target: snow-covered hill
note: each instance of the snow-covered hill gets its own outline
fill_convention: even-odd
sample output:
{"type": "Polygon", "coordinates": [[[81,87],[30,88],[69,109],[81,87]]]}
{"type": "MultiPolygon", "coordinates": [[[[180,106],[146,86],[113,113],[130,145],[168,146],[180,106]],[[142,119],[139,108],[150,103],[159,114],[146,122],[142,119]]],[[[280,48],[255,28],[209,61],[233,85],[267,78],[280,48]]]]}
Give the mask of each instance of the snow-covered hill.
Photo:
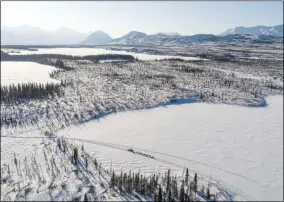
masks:
{"type": "Polygon", "coordinates": [[[263,35],[268,35],[272,36],[283,37],[283,23],[282,25],[272,26],[263,26],[245,27],[241,26],[230,29],[220,34],[222,36],[236,34],[249,34],[254,36],[263,35]]]}
{"type": "Polygon", "coordinates": [[[86,45],[100,45],[107,44],[113,40],[114,39],[109,36],[109,35],[102,31],[96,31],[91,34],[82,42],[79,44],[86,45]]]}

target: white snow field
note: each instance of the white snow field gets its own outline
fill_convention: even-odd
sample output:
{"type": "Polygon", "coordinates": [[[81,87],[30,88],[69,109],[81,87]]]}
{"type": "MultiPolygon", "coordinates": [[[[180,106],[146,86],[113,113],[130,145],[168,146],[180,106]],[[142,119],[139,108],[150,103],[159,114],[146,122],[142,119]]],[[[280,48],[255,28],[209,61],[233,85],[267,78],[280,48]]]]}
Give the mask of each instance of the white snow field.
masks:
{"type": "Polygon", "coordinates": [[[38,63],[32,62],[1,62],[1,85],[8,85],[22,83],[39,83],[43,84],[50,83],[59,83],[60,81],[53,79],[49,76],[49,73],[56,71],[57,68],[47,65],[43,65],[38,63]]]}
{"type": "Polygon", "coordinates": [[[174,58],[179,58],[185,60],[206,60],[201,58],[193,57],[174,56],[166,55],[153,55],[142,53],[137,53],[124,51],[109,50],[101,48],[41,48],[36,51],[22,50],[18,50],[14,52],[10,52],[12,50],[8,49],[1,49],[2,51],[7,52],[11,55],[22,55],[43,54],[58,54],[65,55],[80,56],[93,55],[110,54],[114,54],[131,55],[136,58],[140,60],[156,60],[174,58]]]}
{"type": "MultiPolygon", "coordinates": [[[[170,167],[174,171],[181,173],[184,166],[217,179],[228,187],[232,186],[240,194],[252,200],[283,200],[283,96],[267,96],[268,107],[253,108],[221,104],[194,103],[155,108],[151,109],[125,112],[109,115],[101,119],[88,122],[82,125],[70,127],[58,132],[58,135],[67,137],[99,141],[122,145],[135,149],[139,148],[181,157],[177,158],[148,151],[144,151],[156,157],[169,161],[172,165],[135,155],[126,153],[117,149],[117,145],[113,148],[91,144],[96,142],[83,143],[86,150],[93,153],[106,167],[110,166],[114,169],[120,170],[139,169],[149,173],[159,170],[164,171],[170,167]],[[197,164],[198,161],[210,165],[208,166],[197,164]],[[224,170],[217,169],[209,166],[219,167],[224,170]],[[197,162],[191,162],[184,159],[193,160],[197,162]],[[229,173],[223,170],[234,172],[229,173]]],[[[81,144],[79,140],[74,141],[81,144]]]]}

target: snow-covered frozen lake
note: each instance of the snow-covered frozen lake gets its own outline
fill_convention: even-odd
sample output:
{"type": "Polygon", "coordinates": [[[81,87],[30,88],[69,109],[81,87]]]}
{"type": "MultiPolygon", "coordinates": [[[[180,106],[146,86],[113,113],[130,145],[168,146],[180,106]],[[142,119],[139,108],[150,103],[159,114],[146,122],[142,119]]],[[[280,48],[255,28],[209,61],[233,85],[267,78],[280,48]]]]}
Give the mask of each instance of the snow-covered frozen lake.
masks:
{"type": "Polygon", "coordinates": [[[43,84],[50,83],[59,83],[59,81],[51,78],[48,74],[56,70],[56,68],[48,65],[44,65],[33,62],[1,62],[1,85],[8,85],[22,83],[39,83],[43,84]]]}
{"type": "MultiPolygon", "coordinates": [[[[218,169],[163,155],[152,153],[152,155],[206,174],[225,182],[256,200],[283,200],[283,96],[272,96],[267,98],[268,107],[252,108],[221,104],[191,103],[192,104],[173,105],[151,109],[125,112],[114,114],[98,120],[91,121],[79,126],[73,126],[59,132],[59,135],[77,138],[100,141],[118,144],[160,152],[204,163],[233,172],[234,174],[219,170],[218,169]]],[[[178,169],[171,165],[167,165],[157,161],[115,149],[92,144],[84,143],[84,147],[95,155],[106,166],[110,165],[114,168],[127,170],[139,169],[149,172],[171,168],[173,171],[182,172],[182,169],[178,169]]]]}
{"type": "Polygon", "coordinates": [[[159,55],[153,55],[141,53],[137,53],[124,51],[120,51],[110,50],[99,48],[41,48],[37,50],[39,51],[20,50],[16,50],[16,51],[12,53],[10,49],[0,49],[5,52],[9,52],[10,55],[19,55],[40,54],[60,54],[64,55],[81,56],[91,55],[112,54],[116,54],[131,55],[136,58],[140,60],[153,60],[158,59],[156,60],[171,58],[178,58],[186,60],[205,60],[195,57],[187,57],[179,56],[159,55]]]}

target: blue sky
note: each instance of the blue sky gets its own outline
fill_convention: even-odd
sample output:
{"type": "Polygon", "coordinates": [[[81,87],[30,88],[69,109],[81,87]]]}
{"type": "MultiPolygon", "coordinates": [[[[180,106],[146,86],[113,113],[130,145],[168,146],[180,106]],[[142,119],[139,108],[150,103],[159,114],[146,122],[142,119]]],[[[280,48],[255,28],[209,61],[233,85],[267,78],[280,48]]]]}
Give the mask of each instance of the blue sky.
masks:
{"type": "Polygon", "coordinates": [[[1,24],[12,26],[28,25],[42,28],[48,30],[56,29],[60,27],[65,27],[75,29],[81,32],[89,32],[98,30],[102,30],[114,37],[119,37],[130,31],[141,31],[150,34],[158,32],[179,32],[180,34],[189,35],[201,33],[205,33],[218,34],[230,28],[238,26],[273,25],[283,24],[283,1],[273,2],[259,2],[253,1],[249,2],[241,1],[221,2],[223,1],[208,2],[196,2],[183,1],[173,2],[166,1],[162,2],[122,2],[43,2],[6,2],[1,2],[1,24]]]}

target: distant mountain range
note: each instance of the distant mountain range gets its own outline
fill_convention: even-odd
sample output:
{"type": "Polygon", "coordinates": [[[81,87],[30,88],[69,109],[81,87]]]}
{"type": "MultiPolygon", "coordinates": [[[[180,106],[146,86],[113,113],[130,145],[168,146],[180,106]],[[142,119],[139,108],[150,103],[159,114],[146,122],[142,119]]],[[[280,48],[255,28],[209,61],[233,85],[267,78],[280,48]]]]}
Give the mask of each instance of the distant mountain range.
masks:
{"type": "Polygon", "coordinates": [[[229,43],[227,42],[236,43],[266,43],[283,42],[283,25],[271,26],[240,27],[230,29],[218,35],[206,34],[198,34],[190,36],[183,36],[176,32],[170,33],[161,32],[159,33],[148,35],[142,32],[132,31],[119,38],[113,39],[109,35],[102,31],[97,31],[90,33],[81,33],[75,30],[62,27],[53,31],[48,31],[38,28],[26,25],[18,27],[13,27],[1,25],[1,45],[98,45],[111,44],[134,45],[182,45],[194,43],[229,43]]]}
{"type": "MultiPolygon", "coordinates": [[[[109,44],[133,45],[183,45],[197,43],[268,43],[283,42],[283,30],[281,35],[281,28],[282,25],[281,25],[270,28],[265,33],[263,28],[263,32],[259,31],[251,32],[245,32],[245,30],[239,33],[239,29],[233,29],[236,31],[228,31],[219,35],[207,34],[198,34],[190,36],[184,36],[177,34],[171,34],[159,33],[151,35],[146,34],[141,32],[133,31],[119,38],[112,40],[109,44]]],[[[250,31],[250,29],[247,30],[250,31]]]]}
{"type": "Polygon", "coordinates": [[[12,27],[3,25],[2,27],[1,25],[1,45],[7,44],[10,45],[15,45],[13,44],[22,45],[54,45],[61,44],[65,45],[71,44],[78,43],[85,39],[88,35],[88,34],[78,32],[78,31],[72,29],[64,28],[62,27],[53,31],[48,31],[38,28],[25,25],[18,27],[12,27]]]}
{"type": "Polygon", "coordinates": [[[279,37],[283,37],[283,23],[282,25],[272,26],[261,26],[247,27],[243,27],[243,26],[230,29],[220,34],[222,36],[226,35],[239,34],[249,34],[254,36],[263,35],[275,36],[279,37]]]}

